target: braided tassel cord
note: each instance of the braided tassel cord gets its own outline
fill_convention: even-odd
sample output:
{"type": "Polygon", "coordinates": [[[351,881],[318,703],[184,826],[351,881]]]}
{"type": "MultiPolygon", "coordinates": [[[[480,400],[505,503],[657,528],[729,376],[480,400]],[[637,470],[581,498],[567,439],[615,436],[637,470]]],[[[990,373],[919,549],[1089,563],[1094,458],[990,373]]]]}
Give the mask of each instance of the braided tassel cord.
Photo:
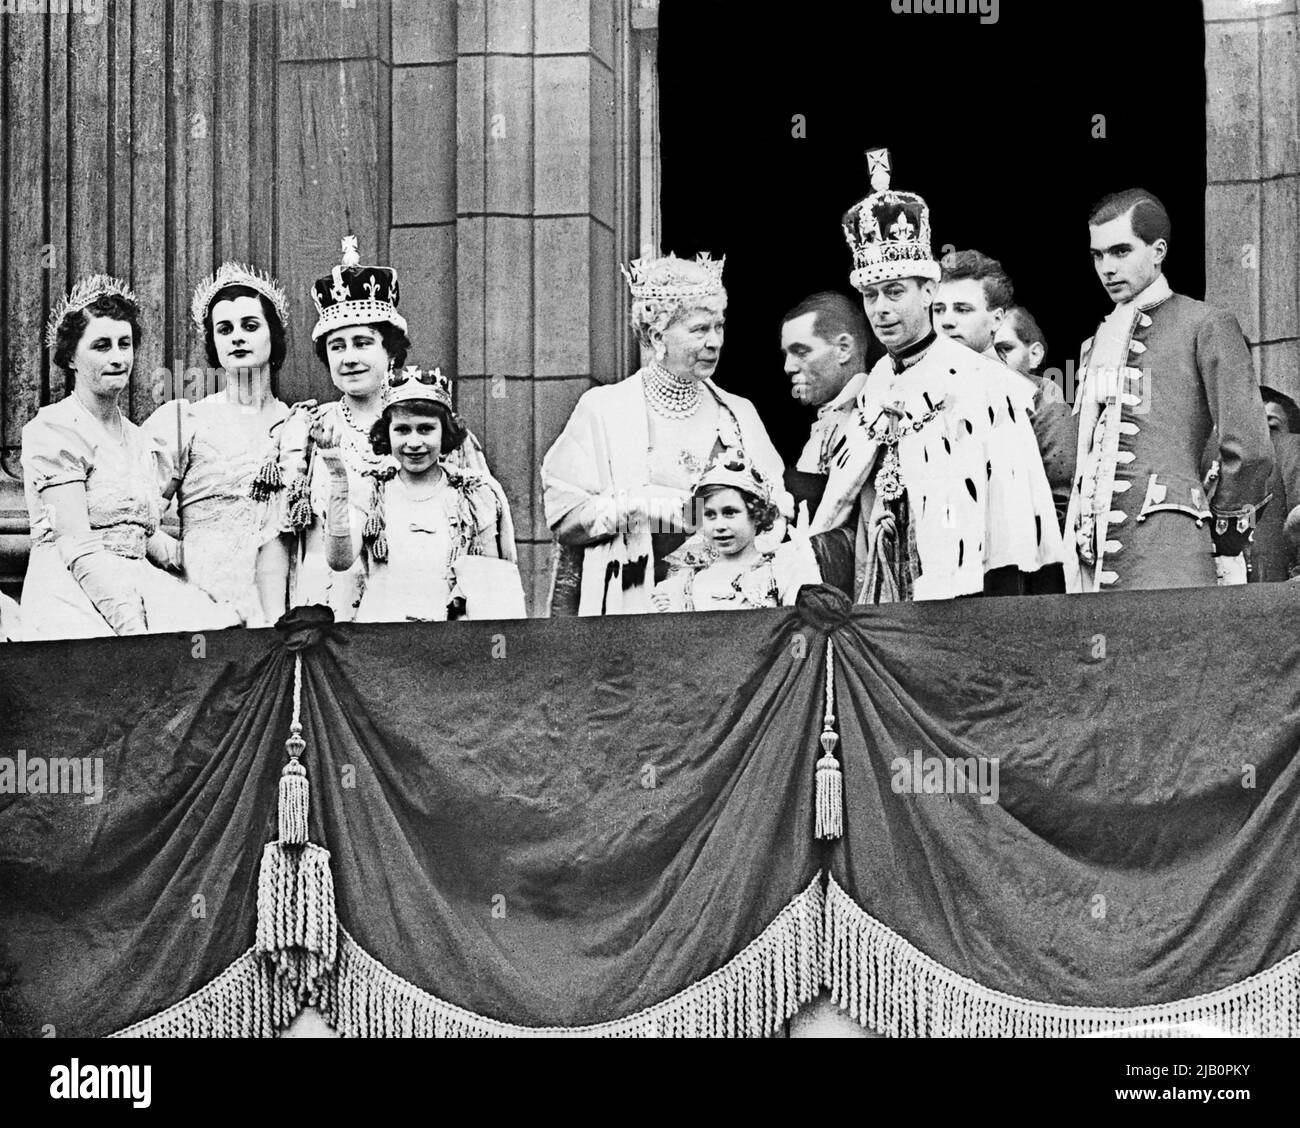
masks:
{"type": "Polygon", "coordinates": [[[815,837],[819,839],[839,839],[843,832],[843,788],[841,767],[835,754],[840,738],[834,730],[833,644],[828,636],[826,654],[825,711],[823,732],[818,736],[823,753],[816,764],[816,800],[815,837]]]}
{"type": "Polygon", "coordinates": [[[308,779],[300,758],[305,749],[301,720],[302,656],[295,653],[293,719],[286,747],[289,757],[279,780],[278,840],[265,845],[259,871],[255,950],[260,960],[272,970],[270,1010],[277,1030],[288,1024],[304,1006],[317,1005],[328,990],[337,964],[338,928],[329,850],[308,841],[308,779]]]}
{"type": "Polygon", "coordinates": [[[369,546],[371,558],[376,561],[382,562],[387,560],[387,543],[385,527],[384,499],[385,501],[384,478],[377,473],[374,477],[370,509],[363,530],[363,542],[369,546]]]}

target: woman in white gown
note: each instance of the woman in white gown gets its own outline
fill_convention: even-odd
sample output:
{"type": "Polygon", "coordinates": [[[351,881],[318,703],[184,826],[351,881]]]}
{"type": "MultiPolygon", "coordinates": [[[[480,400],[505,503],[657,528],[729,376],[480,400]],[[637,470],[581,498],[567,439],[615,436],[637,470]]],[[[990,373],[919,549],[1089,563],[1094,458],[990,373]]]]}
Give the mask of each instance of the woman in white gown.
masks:
{"type": "MultiPolygon", "coordinates": [[[[285,360],[289,307],[284,292],[274,280],[252,268],[229,261],[196,288],[192,303],[192,319],[203,335],[210,371],[220,372],[221,388],[193,403],[183,398],[159,407],[144,426],[167,450],[174,469],[167,493],[176,497],[186,578],[235,610],[245,626],[271,626],[286,610],[290,549],[284,480],[292,454],[282,448],[292,410],[272,392],[272,382],[285,360]]],[[[305,434],[305,419],[297,430],[305,434]]]]}
{"type": "Polygon", "coordinates": [[[155,441],[120,412],[119,398],[130,379],[141,331],[139,309],[132,291],[120,280],[98,275],[82,279],[53,313],[45,336],[55,364],[66,372],[73,389],[65,399],[41,409],[23,429],[22,463],[32,542],[22,595],[21,615],[24,640],[62,639],[219,628],[238,624],[235,615],[177,576],[178,544],[160,530],[161,480],[170,471],[166,456],[155,441]]]}

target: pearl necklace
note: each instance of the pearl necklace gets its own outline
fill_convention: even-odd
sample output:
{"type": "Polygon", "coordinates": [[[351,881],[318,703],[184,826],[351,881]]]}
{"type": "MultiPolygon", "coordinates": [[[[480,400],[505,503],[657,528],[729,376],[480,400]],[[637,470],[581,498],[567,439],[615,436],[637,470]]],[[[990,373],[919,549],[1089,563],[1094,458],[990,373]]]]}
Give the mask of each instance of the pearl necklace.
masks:
{"type": "Polygon", "coordinates": [[[338,400],[342,416],[346,424],[358,433],[368,437],[370,429],[365,427],[357,422],[348,405],[346,397],[342,397],[338,400]]]}
{"type": "Polygon", "coordinates": [[[703,401],[698,382],[681,380],[655,362],[644,371],[644,385],[649,406],[659,415],[671,418],[687,418],[695,414],[703,401]]]}

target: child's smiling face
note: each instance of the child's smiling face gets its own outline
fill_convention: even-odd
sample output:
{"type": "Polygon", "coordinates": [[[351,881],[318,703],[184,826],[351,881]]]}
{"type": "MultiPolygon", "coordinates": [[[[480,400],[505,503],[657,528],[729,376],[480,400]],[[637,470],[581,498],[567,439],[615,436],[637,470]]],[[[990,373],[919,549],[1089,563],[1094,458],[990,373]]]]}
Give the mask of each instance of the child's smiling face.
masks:
{"type": "Polygon", "coordinates": [[[722,557],[733,557],[745,552],[753,543],[756,535],[755,524],[748,511],[743,494],[735,488],[721,488],[711,492],[700,501],[703,533],[722,557]]]}

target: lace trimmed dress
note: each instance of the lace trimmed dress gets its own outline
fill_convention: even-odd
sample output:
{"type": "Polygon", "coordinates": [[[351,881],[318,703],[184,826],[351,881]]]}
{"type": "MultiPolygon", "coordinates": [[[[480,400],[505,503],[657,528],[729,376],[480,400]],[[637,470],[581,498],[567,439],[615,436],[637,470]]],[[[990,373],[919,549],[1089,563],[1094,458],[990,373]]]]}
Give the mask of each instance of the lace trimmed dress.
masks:
{"type": "Polygon", "coordinates": [[[40,640],[112,636],[114,632],[65,565],[55,542],[54,511],[40,499],[43,488],[72,483],[84,483],[90,528],[102,536],[105,547],[129,563],[133,597],[139,599],[146,628],[151,632],[217,629],[234,625],[234,617],[200,590],[152,564],[146,557],[147,540],[157,531],[161,512],[160,468],[169,465],[155,440],[124,417],[120,440],[73,395],[42,409],[23,429],[22,464],[32,543],[22,595],[21,609],[24,640],[40,640]]]}
{"type": "Polygon", "coordinates": [[[374,560],[367,549],[360,557],[366,571],[365,588],[356,616],[357,622],[444,621],[449,618],[448,605],[456,595],[454,564],[463,555],[485,555],[487,546],[495,544],[502,515],[495,492],[487,480],[446,466],[437,486],[411,489],[397,476],[384,484],[385,534],[388,546],[387,561],[374,560]]]}
{"type": "MultiPolygon", "coordinates": [[[[330,475],[320,458],[309,457],[304,443],[297,472],[310,474],[309,493],[312,524],[300,531],[299,547],[295,557],[291,587],[294,605],[322,604],[330,607],[337,622],[356,620],[366,591],[367,571],[362,558],[346,571],[331,571],[326,560],[324,530],[330,491],[330,475]]],[[[351,525],[354,539],[360,538],[370,506],[374,480],[373,474],[393,464],[390,458],[374,454],[368,431],[362,432],[352,425],[344,414],[340,400],[322,406],[320,415],[333,424],[336,433],[341,435],[340,452],[347,471],[351,525]]],[[[517,556],[509,504],[500,485],[491,476],[481,445],[471,432],[460,447],[441,461],[445,468],[483,479],[495,495],[500,517],[497,551],[501,558],[515,563],[517,556]]]]}
{"type": "Polygon", "coordinates": [[[291,412],[282,401],[271,399],[254,416],[219,392],[191,404],[184,399],[161,406],[144,426],[166,450],[179,481],[176,497],[181,523],[186,578],[218,600],[233,606],[247,627],[270,626],[259,599],[255,575],[259,549],[286,530],[285,491],[281,489],[265,502],[251,498],[252,483],[265,462],[280,459],[280,433],[291,412]]]}
{"type": "Polygon", "coordinates": [[[772,555],[765,555],[758,561],[739,567],[722,559],[701,569],[685,568],[675,572],[655,588],[657,593],[667,594],[671,600],[669,610],[679,612],[749,610],[779,607],[781,602],[772,555]]]}

